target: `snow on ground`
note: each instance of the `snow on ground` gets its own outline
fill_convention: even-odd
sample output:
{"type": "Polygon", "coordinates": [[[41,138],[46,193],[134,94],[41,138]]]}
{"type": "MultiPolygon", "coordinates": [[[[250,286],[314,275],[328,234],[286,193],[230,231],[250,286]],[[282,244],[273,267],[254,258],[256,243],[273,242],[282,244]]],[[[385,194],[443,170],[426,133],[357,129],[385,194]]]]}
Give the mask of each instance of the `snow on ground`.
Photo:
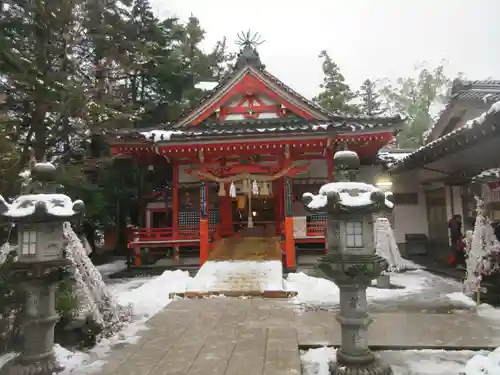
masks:
{"type": "MultiPolygon", "coordinates": [[[[307,304],[339,304],[339,288],[332,282],[325,279],[309,276],[301,272],[289,274],[285,282],[286,289],[296,290],[298,293],[296,298],[296,302],[307,304]]],[[[421,270],[416,270],[398,274],[391,274],[391,283],[404,287],[404,289],[383,289],[372,287],[367,288],[367,296],[368,300],[373,300],[394,299],[406,295],[418,293],[425,289],[428,285],[432,275],[425,271],[421,270]]]]}
{"type": "MultiPolygon", "coordinates": [[[[57,357],[65,369],[62,373],[63,375],[72,374],[88,373],[98,369],[103,365],[108,354],[113,346],[122,343],[136,343],[139,338],[138,333],[146,328],[145,321],[162,309],[172,301],[169,297],[169,293],[176,292],[184,292],[187,284],[191,278],[186,271],[167,271],[158,277],[150,278],[130,279],[123,283],[110,285],[110,289],[112,294],[120,304],[125,305],[131,304],[133,308],[133,321],[124,328],[118,335],[102,340],[93,348],[87,352],[73,351],[64,348],[56,344],[54,348],[57,357]]],[[[0,367],[15,355],[10,353],[0,357],[0,367]]],[[[112,269],[112,264],[107,266],[112,269]]]]}
{"type": "Polygon", "coordinates": [[[282,265],[281,261],[209,261],[202,266],[197,274],[187,286],[187,291],[192,292],[231,291],[283,291],[283,280],[282,265]]]}
{"type": "Polygon", "coordinates": [[[126,261],[124,260],[115,260],[115,261],[96,266],[97,270],[100,272],[103,277],[108,276],[119,271],[126,269],[126,261]]]}
{"type": "Polygon", "coordinates": [[[477,302],[463,293],[459,292],[454,293],[450,293],[445,296],[448,299],[454,302],[457,302],[468,307],[476,307],[476,311],[477,315],[486,319],[493,320],[500,323],[500,309],[494,307],[488,304],[481,303],[477,307],[477,302]]]}
{"type": "Polygon", "coordinates": [[[117,302],[123,305],[131,304],[133,309],[133,319],[132,323],[128,325],[117,335],[108,339],[103,340],[88,352],[73,352],[56,345],[55,349],[56,353],[62,364],[67,367],[62,374],[88,372],[98,368],[102,365],[112,346],[121,343],[135,343],[139,340],[138,332],[145,329],[145,321],[162,309],[172,301],[169,297],[169,293],[176,292],[183,292],[188,282],[191,278],[187,271],[177,271],[166,271],[160,276],[148,279],[132,279],[119,286],[116,284],[111,286],[111,289],[115,288],[113,294],[117,302]]]}
{"type": "MultiPolygon", "coordinates": [[[[377,353],[385,362],[391,364],[394,375],[457,375],[461,374],[470,375],[496,375],[500,374],[500,350],[498,349],[491,353],[483,352],[461,351],[427,350],[383,351],[377,353]]],[[[336,350],[332,348],[323,347],[325,348],[312,349],[301,353],[301,358],[304,370],[304,375],[329,375],[328,368],[330,362],[334,364],[335,360],[336,350]]]]}

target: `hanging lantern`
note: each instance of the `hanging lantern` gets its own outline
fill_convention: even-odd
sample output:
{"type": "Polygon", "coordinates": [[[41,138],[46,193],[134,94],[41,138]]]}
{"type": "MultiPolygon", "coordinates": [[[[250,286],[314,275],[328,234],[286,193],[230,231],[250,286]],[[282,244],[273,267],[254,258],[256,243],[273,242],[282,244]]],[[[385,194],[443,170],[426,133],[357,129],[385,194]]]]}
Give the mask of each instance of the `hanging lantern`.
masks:
{"type": "Polygon", "coordinates": [[[264,181],[263,183],[262,181],[261,195],[268,196],[270,195],[269,188],[269,187],[268,183],[264,181]]]}
{"type": "Polygon", "coordinates": [[[218,196],[222,197],[225,196],[226,196],[225,187],[223,182],[220,182],[219,185],[219,189],[218,196]]]}
{"type": "Polygon", "coordinates": [[[254,195],[258,195],[259,193],[259,187],[257,183],[258,182],[254,180],[252,184],[252,194],[254,195]]]}
{"type": "Polygon", "coordinates": [[[234,182],[231,182],[229,193],[229,194],[232,198],[236,197],[236,188],[234,182]]]}
{"type": "Polygon", "coordinates": [[[248,193],[249,191],[248,181],[246,180],[242,180],[242,189],[241,189],[243,193],[248,193]]]}

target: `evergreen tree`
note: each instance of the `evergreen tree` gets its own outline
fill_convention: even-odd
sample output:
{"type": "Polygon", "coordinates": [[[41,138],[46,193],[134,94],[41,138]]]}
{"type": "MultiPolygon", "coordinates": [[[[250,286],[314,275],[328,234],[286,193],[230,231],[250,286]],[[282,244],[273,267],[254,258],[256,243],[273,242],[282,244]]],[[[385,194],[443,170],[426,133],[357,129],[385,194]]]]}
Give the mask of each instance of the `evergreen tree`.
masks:
{"type": "Polygon", "coordinates": [[[324,75],[323,83],[319,87],[323,90],[318,96],[313,99],[318,105],[331,112],[337,114],[356,114],[356,107],[349,102],[356,97],[349,87],[345,82],[345,79],[336,63],[332,60],[327,51],[323,50],[319,56],[322,60],[322,67],[324,75]]]}
{"type": "Polygon", "coordinates": [[[369,116],[378,116],[383,114],[387,110],[383,106],[380,93],[378,92],[376,82],[369,79],[366,79],[361,86],[357,96],[361,99],[361,103],[357,106],[361,114],[369,116]]]}

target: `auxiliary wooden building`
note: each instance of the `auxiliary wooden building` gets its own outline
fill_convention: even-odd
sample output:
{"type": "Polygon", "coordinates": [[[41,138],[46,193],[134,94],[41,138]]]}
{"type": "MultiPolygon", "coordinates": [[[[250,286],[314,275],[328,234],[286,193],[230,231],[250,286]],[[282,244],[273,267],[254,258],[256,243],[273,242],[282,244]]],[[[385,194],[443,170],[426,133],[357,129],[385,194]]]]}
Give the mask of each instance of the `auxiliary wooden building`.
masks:
{"type": "Polygon", "coordinates": [[[471,184],[475,176],[482,173],[482,179],[489,177],[483,195],[487,200],[500,200],[498,174],[494,171],[485,171],[491,168],[500,167],[500,81],[462,81],[456,80],[453,85],[451,98],[434,125],[430,130],[425,145],[401,159],[390,168],[396,192],[406,191],[415,195],[414,206],[404,215],[397,217],[396,231],[401,238],[404,232],[425,234],[429,237],[431,254],[437,257],[445,258],[449,254],[448,221],[455,214],[460,214],[463,218],[465,229],[473,229],[476,204],[471,184]],[[416,214],[420,220],[414,220],[416,214]]]}

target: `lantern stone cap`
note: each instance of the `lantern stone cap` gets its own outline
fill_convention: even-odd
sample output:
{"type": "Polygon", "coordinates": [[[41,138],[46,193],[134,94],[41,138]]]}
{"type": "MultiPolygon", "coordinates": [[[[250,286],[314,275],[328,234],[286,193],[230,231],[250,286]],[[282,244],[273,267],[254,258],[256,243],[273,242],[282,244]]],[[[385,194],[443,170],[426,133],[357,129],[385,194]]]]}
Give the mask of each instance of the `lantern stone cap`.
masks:
{"type": "Polygon", "coordinates": [[[33,219],[42,221],[45,220],[49,221],[56,219],[68,219],[78,214],[83,213],[84,207],[84,203],[80,200],[73,201],[67,196],[63,194],[30,194],[18,196],[11,204],[6,202],[4,198],[0,195],[0,214],[5,217],[12,220],[33,219]]]}
{"type": "Polygon", "coordinates": [[[370,211],[375,212],[378,210],[390,210],[394,208],[394,204],[392,201],[392,192],[384,192],[373,185],[360,182],[332,182],[324,185],[319,189],[319,194],[315,195],[311,193],[303,193],[303,200],[306,208],[312,211],[320,211],[330,207],[335,211],[340,212],[349,212],[370,211]]]}
{"type": "Polygon", "coordinates": [[[36,181],[43,182],[51,182],[55,180],[57,172],[57,168],[53,164],[49,162],[39,162],[34,164],[30,172],[31,177],[36,181]]]}
{"type": "Polygon", "coordinates": [[[333,160],[335,161],[334,166],[336,169],[347,170],[357,170],[360,166],[360,160],[358,155],[356,152],[349,150],[341,150],[334,153],[333,160]]]}

